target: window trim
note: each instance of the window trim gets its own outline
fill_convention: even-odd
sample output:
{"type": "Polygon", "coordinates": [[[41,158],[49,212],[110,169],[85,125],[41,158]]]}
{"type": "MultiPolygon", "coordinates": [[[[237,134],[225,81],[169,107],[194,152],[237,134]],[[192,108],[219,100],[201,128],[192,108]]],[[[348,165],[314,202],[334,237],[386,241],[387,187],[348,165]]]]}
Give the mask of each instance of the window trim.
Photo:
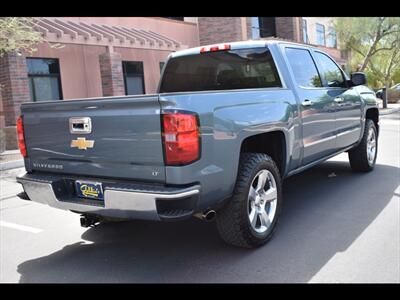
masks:
{"type": "Polygon", "coordinates": [[[325,35],[326,33],[325,26],[324,24],[316,23],[316,31],[317,45],[322,46],[326,46],[326,39],[325,35]],[[323,30],[322,34],[323,38],[323,44],[319,44],[318,38],[318,34],[320,33],[318,30],[318,26],[321,26],[323,30]]]}
{"type": "Polygon", "coordinates": [[[59,58],[49,57],[26,57],[26,64],[28,65],[28,59],[54,60],[56,61],[58,65],[59,73],[55,74],[31,74],[30,75],[28,66],[27,67],[27,71],[28,83],[32,81],[32,93],[33,99],[30,100],[33,102],[49,101],[53,101],[64,100],[62,85],[61,74],[61,69],[60,60],[59,58]],[[61,99],[44,100],[40,100],[38,101],[36,98],[35,87],[33,83],[33,78],[35,77],[57,77],[58,87],[60,98],[61,99]]]}
{"type": "Polygon", "coordinates": [[[239,92],[257,92],[265,90],[265,91],[276,90],[286,90],[290,91],[290,89],[286,87],[264,87],[260,88],[256,88],[238,89],[215,90],[211,90],[191,91],[169,92],[157,92],[162,95],[167,94],[168,96],[171,95],[192,94],[213,93],[218,93],[239,92]]]}
{"type": "MultiPolygon", "coordinates": [[[[282,60],[282,54],[274,47],[279,47],[282,45],[280,44],[276,45],[272,45],[272,47],[266,43],[262,46],[256,46],[253,48],[267,48],[270,52],[272,56],[274,63],[275,63],[279,78],[282,84],[282,86],[277,89],[287,90],[289,89],[287,84],[286,79],[282,74],[282,68],[281,64],[276,62],[282,60]]],[[[161,73],[160,79],[158,83],[156,92],[160,94],[160,90],[164,72],[161,73]]],[[[173,53],[169,54],[166,60],[165,61],[165,65],[169,64],[169,60],[173,58],[174,56],[170,55],[173,53]]],[[[189,93],[187,92],[181,92],[184,93],[189,93]]],[[[284,56],[283,59],[285,59],[284,56]]]]}
{"type": "Polygon", "coordinates": [[[134,62],[135,63],[141,63],[143,71],[142,74],[137,73],[138,77],[141,77],[142,81],[143,90],[143,94],[141,95],[145,95],[146,94],[146,90],[144,76],[144,65],[143,61],[125,61],[125,60],[121,62],[122,66],[122,70],[124,82],[125,95],[128,96],[129,96],[127,86],[127,74],[125,70],[125,65],[124,63],[134,62]]]}

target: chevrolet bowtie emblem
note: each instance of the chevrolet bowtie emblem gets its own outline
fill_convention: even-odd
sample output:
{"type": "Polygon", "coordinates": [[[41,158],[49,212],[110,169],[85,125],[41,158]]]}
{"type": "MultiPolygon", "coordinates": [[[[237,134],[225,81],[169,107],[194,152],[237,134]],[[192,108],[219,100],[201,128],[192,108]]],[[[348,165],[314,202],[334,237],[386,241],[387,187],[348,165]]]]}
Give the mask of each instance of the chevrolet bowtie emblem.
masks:
{"type": "Polygon", "coordinates": [[[87,140],[83,137],[79,137],[75,140],[72,140],[71,143],[70,147],[74,148],[75,147],[79,148],[77,149],[85,150],[88,148],[93,148],[94,144],[94,140],[87,140]]]}

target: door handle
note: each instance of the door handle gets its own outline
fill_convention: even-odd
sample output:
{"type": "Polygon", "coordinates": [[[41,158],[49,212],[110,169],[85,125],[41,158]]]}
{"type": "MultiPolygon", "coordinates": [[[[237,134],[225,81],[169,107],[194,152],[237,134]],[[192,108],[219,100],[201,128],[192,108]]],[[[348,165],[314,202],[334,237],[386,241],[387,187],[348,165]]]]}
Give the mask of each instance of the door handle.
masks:
{"type": "Polygon", "coordinates": [[[92,129],[91,118],[89,117],[73,117],[69,119],[69,123],[70,133],[73,134],[78,134],[91,133],[92,129]]]}
{"type": "Polygon", "coordinates": [[[344,99],[340,97],[336,97],[334,100],[334,102],[339,103],[343,102],[344,100],[344,99]]]}
{"type": "Polygon", "coordinates": [[[307,99],[302,102],[302,106],[311,106],[313,103],[311,100],[307,99]]]}

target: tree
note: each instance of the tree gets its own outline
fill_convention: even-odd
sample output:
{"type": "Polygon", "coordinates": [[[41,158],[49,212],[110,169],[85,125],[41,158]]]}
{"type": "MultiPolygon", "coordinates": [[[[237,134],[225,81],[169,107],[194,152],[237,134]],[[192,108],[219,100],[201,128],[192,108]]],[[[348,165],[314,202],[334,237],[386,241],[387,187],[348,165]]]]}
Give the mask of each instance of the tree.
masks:
{"type": "Polygon", "coordinates": [[[34,19],[27,17],[0,17],[0,56],[2,56],[6,53],[11,52],[20,52],[24,51],[28,52],[32,52],[36,51],[35,45],[39,43],[45,41],[41,33],[34,30],[34,19]]]}
{"type": "Polygon", "coordinates": [[[393,77],[395,73],[400,69],[400,38],[396,46],[392,51],[384,51],[379,55],[372,57],[369,64],[370,70],[375,74],[379,76],[380,80],[386,87],[390,87],[393,83],[393,77]]]}
{"type": "Polygon", "coordinates": [[[394,84],[399,83],[400,83],[400,68],[396,68],[398,69],[395,71],[393,76],[392,79],[394,83],[394,84]]]}
{"type": "Polygon", "coordinates": [[[383,51],[392,51],[398,44],[396,39],[400,31],[400,18],[396,17],[339,17],[335,19],[334,25],[342,49],[350,50],[355,53],[359,54],[361,58],[359,71],[364,71],[373,57],[383,51]]]}

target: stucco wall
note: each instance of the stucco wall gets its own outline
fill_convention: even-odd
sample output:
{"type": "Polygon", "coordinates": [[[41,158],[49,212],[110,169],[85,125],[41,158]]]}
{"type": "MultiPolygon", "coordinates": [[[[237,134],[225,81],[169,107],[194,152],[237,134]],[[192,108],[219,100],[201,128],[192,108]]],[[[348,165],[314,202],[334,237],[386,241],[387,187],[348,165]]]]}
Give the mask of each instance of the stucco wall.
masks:
{"type": "Polygon", "coordinates": [[[38,51],[27,57],[59,58],[60,71],[62,90],[64,99],[94,97],[101,96],[102,92],[99,62],[99,55],[106,52],[106,47],[98,46],[88,46],[72,44],[63,44],[64,47],[60,49],[51,48],[48,44],[45,43],[38,46],[38,51]]]}
{"type": "MultiPolygon", "coordinates": [[[[38,46],[38,51],[27,57],[58,58],[60,66],[62,90],[64,99],[70,99],[102,96],[102,89],[99,60],[99,56],[108,50],[105,46],[70,44],[62,44],[63,48],[58,49],[50,47],[46,42],[38,46]]],[[[117,25],[150,30],[173,39],[189,47],[194,47],[199,45],[198,31],[197,25],[193,23],[170,20],[163,18],[125,17],[68,17],[63,19],[80,20],[89,23],[117,25]]],[[[122,57],[122,61],[142,61],[144,66],[145,88],[145,93],[155,93],[160,77],[160,70],[159,63],[165,60],[171,51],[113,47],[114,51],[120,53],[122,57]]]]}
{"type": "Polygon", "coordinates": [[[157,88],[160,77],[160,67],[159,63],[165,61],[170,52],[169,51],[147,50],[142,50],[140,49],[134,50],[126,48],[113,48],[121,54],[122,61],[143,61],[144,74],[145,84],[145,90],[147,94],[155,93],[157,88]]]}
{"type": "MultiPolygon", "coordinates": [[[[68,44],[64,47],[60,49],[55,49],[46,44],[43,44],[38,47],[38,51],[34,54],[27,57],[35,57],[58,58],[60,66],[62,91],[64,99],[68,99],[92,97],[102,97],[102,90],[99,60],[99,56],[107,51],[106,47],[98,46],[78,45],[68,44]]],[[[145,84],[145,90],[146,94],[155,93],[160,77],[160,68],[159,63],[165,61],[170,52],[168,51],[121,48],[114,47],[114,51],[121,54],[122,61],[143,61],[145,84]]]]}

